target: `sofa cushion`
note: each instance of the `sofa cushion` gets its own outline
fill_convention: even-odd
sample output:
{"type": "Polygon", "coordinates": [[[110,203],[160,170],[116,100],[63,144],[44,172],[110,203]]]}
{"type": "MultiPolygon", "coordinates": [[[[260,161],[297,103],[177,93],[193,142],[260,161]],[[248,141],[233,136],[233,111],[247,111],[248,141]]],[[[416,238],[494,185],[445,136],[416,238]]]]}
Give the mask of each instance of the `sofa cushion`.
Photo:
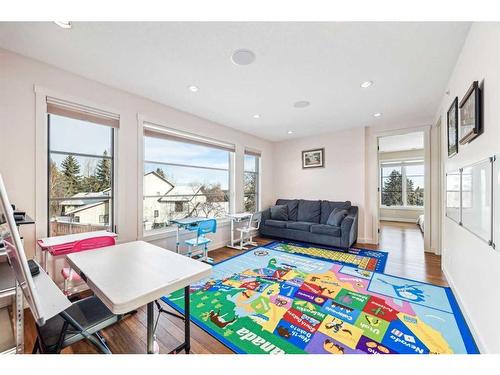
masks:
{"type": "Polygon", "coordinates": [[[279,228],[286,228],[287,221],[283,221],[277,220],[269,219],[265,221],[265,225],[272,227],[279,228]]]}
{"type": "Polygon", "coordinates": [[[348,210],[351,206],[351,202],[349,201],[341,202],[343,201],[332,201],[322,200],[321,203],[321,214],[320,223],[322,224],[326,224],[331,213],[335,208],[346,209],[348,210]]]}
{"type": "Polygon", "coordinates": [[[329,236],[340,237],[341,235],[341,228],[337,226],[328,225],[324,224],[315,224],[313,226],[312,224],[310,231],[313,233],[318,234],[331,235],[329,236]]]}
{"type": "Polygon", "coordinates": [[[289,216],[288,220],[295,221],[299,220],[297,218],[298,205],[299,201],[294,199],[279,199],[276,201],[276,205],[287,205],[288,209],[288,216],[289,216]]]}
{"type": "Polygon", "coordinates": [[[310,227],[315,223],[307,222],[302,222],[298,221],[296,222],[292,221],[288,221],[286,227],[289,229],[299,230],[306,231],[310,231],[310,227]]]}
{"type": "Polygon", "coordinates": [[[275,220],[286,221],[288,220],[288,207],[285,205],[276,205],[270,207],[270,211],[271,219],[275,220]]]}
{"type": "Polygon", "coordinates": [[[321,201],[303,200],[299,200],[297,220],[298,221],[316,223],[320,223],[321,205],[321,201]]]}
{"type": "Polygon", "coordinates": [[[344,218],[348,215],[348,211],[344,209],[336,208],[331,212],[331,213],[327,221],[326,225],[340,226],[344,218]]]}

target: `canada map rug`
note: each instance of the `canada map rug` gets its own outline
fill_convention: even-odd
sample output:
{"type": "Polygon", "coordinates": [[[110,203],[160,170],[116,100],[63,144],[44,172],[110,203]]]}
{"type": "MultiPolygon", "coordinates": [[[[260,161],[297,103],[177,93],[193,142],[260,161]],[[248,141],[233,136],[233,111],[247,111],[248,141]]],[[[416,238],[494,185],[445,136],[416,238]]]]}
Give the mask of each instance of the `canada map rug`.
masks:
{"type": "Polygon", "coordinates": [[[335,261],[361,269],[378,272],[384,272],[387,259],[388,253],[383,251],[355,248],[351,248],[345,249],[314,245],[300,242],[276,241],[265,245],[265,247],[290,253],[295,254],[305,255],[317,258],[335,261]]]}
{"type": "MultiPolygon", "coordinates": [[[[262,353],[367,354],[478,353],[477,348],[450,289],[424,283],[360,269],[338,263],[274,250],[263,246],[214,265],[211,278],[191,286],[191,320],[235,352],[257,354],[262,353]]],[[[161,299],[179,311],[183,312],[183,289],[161,299]]]]}

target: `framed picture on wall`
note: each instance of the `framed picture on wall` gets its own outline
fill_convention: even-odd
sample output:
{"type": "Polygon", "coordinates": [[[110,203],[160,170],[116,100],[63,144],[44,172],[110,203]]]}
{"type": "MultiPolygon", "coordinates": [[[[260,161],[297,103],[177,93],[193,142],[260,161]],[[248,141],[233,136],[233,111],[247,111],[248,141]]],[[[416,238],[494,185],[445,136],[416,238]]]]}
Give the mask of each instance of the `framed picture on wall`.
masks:
{"type": "Polygon", "coordinates": [[[311,168],[324,167],[324,148],[317,148],[319,149],[315,149],[302,151],[302,169],[311,168]]]}
{"type": "Polygon", "coordinates": [[[480,90],[478,81],[474,81],[463,98],[460,103],[460,144],[464,144],[468,143],[478,136],[480,132],[481,121],[480,114],[481,110],[480,95],[480,90]]]}
{"type": "Polygon", "coordinates": [[[448,157],[454,156],[458,151],[458,96],[454,100],[447,113],[447,123],[448,145],[448,157]]]}

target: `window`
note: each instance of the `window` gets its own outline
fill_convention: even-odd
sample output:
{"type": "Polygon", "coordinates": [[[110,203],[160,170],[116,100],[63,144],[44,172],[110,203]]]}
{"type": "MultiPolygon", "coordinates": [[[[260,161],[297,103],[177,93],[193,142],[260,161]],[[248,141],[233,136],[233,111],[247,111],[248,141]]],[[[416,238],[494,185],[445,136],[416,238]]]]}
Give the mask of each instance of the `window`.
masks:
{"type": "Polygon", "coordinates": [[[259,174],[260,154],[252,152],[245,150],[244,161],[244,210],[247,212],[255,212],[259,210],[259,174]]]}
{"type": "Polygon", "coordinates": [[[402,166],[382,166],[381,170],[382,182],[381,184],[382,188],[382,197],[381,201],[383,206],[403,206],[402,177],[402,166]]]}
{"type": "Polygon", "coordinates": [[[389,162],[381,164],[381,205],[385,207],[423,207],[424,201],[424,165],[422,161],[402,161],[400,162],[389,162]]]}
{"type": "Polygon", "coordinates": [[[200,217],[223,218],[229,213],[230,203],[230,170],[232,151],[230,147],[226,148],[199,140],[195,141],[189,138],[185,138],[150,130],[145,124],[144,149],[143,205],[143,227],[145,231],[168,227],[172,220],[191,216],[200,217]]]}
{"type": "Polygon", "coordinates": [[[109,118],[100,118],[81,112],[71,110],[53,103],[47,97],[48,118],[48,236],[54,236],[100,230],[113,230],[113,182],[114,154],[113,146],[114,130],[109,118]]]}

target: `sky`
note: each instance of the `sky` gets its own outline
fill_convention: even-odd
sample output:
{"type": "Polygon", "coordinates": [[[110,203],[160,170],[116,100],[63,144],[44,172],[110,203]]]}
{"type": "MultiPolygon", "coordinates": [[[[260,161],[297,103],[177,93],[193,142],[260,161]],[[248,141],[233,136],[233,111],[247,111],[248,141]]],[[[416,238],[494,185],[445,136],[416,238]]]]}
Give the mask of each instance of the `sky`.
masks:
{"type": "Polygon", "coordinates": [[[106,151],[110,156],[111,150],[111,129],[110,127],[72,119],[50,114],[50,149],[58,151],[66,151],[96,155],[101,155],[106,151]]]}

